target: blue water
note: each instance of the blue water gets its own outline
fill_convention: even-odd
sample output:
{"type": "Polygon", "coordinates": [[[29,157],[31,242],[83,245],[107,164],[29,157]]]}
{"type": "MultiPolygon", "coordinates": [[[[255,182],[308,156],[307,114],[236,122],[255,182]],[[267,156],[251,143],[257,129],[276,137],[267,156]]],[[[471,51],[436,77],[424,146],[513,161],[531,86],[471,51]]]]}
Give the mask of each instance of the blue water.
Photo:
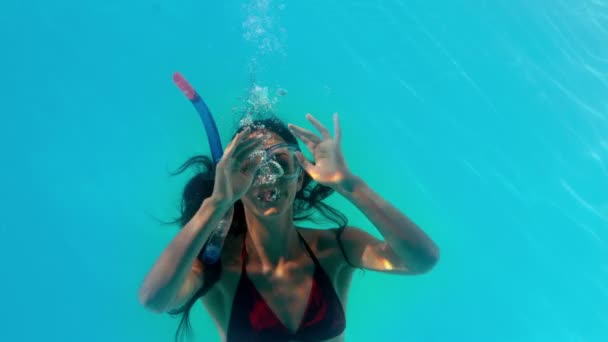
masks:
{"type": "MultiPolygon", "coordinates": [[[[346,158],[351,169],[419,224],[441,246],[442,260],[431,273],[416,277],[398,277],[368,272],[355,275],[348,308],[347,341],[606,341],[608,333],[608,3],[600,0],[566,1],[265,1],[31,1],[26,3],[10,0],[0,3],[0,143],[2,155],[0,178],[1,341],[170,341],[178,321],[146,312],[137,302],[137,288],[152,263],[177,230],[159,225],[154,218],[173,219],[185,178],[171,178],[166,174],[194,153],[209,153],[200,119],[171,81],[173,71],[181,71],[202,93],[217,119],[224,142],[230,137],[238,119],[231,108],[241,106],[253,82],[268,89],[272,98],[279,88],[287,91],[272,107],[287,121],[306,126],[304,116],[308,111],[330,126],[332,113],[340,112],[346,158]]],[[[196,341],[219,341],[219,335],[201,305],[195,307],[193,321],[196,341]]],[[[337,196],[330,201],[349,215],[350,222],[378,236],[377,230],[347,202],[337,196]]]]}

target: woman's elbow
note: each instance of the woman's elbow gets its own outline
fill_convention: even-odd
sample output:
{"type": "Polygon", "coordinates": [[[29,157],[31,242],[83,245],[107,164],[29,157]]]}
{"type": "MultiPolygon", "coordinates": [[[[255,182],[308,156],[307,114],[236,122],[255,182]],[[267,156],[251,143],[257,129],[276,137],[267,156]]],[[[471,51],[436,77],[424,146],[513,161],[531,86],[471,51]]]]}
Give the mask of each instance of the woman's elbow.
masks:
{"type": "Polygon", "coordinates": [[[138,298],[140,305],[141,305],[148,310],[154,313],[161,314],[167,312],[167,307],[161,303],[156,297],[152,295],[150,291],[144,287],[141,287],[138,292],[138,298]]]}
{"type": "Polygon", "coordinates": [[[424,274],[430,272],[436,266],[439,261],[440,257],[440,252],[438,247],[434,246],[426,250],[420,252],[417,258],[416,266],[410,271],[415,274],[424,274]]]}

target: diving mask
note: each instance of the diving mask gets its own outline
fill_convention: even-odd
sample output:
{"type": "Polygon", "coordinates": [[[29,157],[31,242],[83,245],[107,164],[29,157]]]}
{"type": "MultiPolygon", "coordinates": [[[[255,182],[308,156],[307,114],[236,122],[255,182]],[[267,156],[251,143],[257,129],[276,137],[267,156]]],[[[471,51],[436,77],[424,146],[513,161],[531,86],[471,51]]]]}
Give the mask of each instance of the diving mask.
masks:
{"type": "Polygon", "coordinates": [[[254,186],[260,185],[275,184],[279,179],[289,180],[298,177],[300,171],[300,167],[295,152],[300,150],[296,144],[280,143],[265,149],[257,150],[251,154],[250,159],[261,157],[261,161],[257,169],[254,184],[254,186]]]}

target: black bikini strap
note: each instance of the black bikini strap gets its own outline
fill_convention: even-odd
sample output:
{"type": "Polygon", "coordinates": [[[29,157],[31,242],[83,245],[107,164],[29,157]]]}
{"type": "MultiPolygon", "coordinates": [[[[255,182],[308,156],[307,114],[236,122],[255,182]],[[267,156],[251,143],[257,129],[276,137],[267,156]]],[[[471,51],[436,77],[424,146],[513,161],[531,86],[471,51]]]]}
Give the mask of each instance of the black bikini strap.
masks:
{"type": "Polygon", "coordinates": [[[241,252],[242,270],[242,271],[246,271],[246,265],[248,258],[248,254],[246,248],[246,238],[247,234],[244,234],[243,241],[242,249],[241,252]]]}
{"type": "Polygon", "coordinates": [[[318,260],[312,250],[299,231],[296,228],[296,232],[297,232],[300,239],[304,245],[309,254],[313,260],[316,266],[318,266],[320,265],[318,260]]]}
{"type": "MultiPolygon", "coordinates": [[[[340,228],[335,230],[336,234],[336,240],[345,260],[350,266],[354,268],[359,268],[352,264],[349,260],[345,252],[341,239],[341,235],[345,228],[340,228]]],[[[317,258],[308,244],[299,231],[296,228],[296,231],[301,241],[304,245],[307,251],[313,260],[315,265],[319,266],[320,264],[317,258]]],[[[241,252],[242,264],[242,269],[244,270],[248,258],[248,254],[246,248],[246,233],[243,239],[243,244],[241,252]]]]}
{"type": "MultiPolygon", "coordinates": [[[[344,229],[345,228],[337,228],[339,229],[335,230],[336,234],[336,238],[338,245],[345,260],[350,266],[354,268],[358,268],[358,267],[352,264],[349,260],[345,252],[341,239],[341,234],[343,233],[344,229]]],[[[301,240],[305,246],[308,252],[312,258],[316,265],[319,265],[319,262],[315,255],[300,233],[300,232],[296,230],[301,240]]]]}

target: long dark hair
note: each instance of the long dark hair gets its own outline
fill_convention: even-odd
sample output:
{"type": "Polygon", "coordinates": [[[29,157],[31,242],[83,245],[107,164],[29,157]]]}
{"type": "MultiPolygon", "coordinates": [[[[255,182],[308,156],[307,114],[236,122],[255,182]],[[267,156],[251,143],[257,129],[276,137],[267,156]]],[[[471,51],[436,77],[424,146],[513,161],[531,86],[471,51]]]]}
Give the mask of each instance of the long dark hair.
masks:
{"type": "MultiPolygon", "coordinates": [[[[182,227],[188,223],[200,207],[203,201],[211,195],[213,191],[215,172],[215,165],[208,156],[197,155],[190,158],[179,167],[172,175],[178,175],[193,167],[197,169],[196,173],[186,184],[183,190],[180,208],[180,216],[170,223],[177,224],[182,227]]],[[[313,222],[324,222],[336,224],[340,234],[347,224],[347,218],[338,210],[322,202],[326,198],[332,194],[334,190],[326,186],[316,183],[305,171],[301,190],[296,193],[294,204],[294,221],[309,220],[313,222]]],[[[204,279],[202,288],[197,291],[184,306],[168,313],[174,316],[182,315],[175,337],[176,342],[190,333],[191,329],[189,317],[191,309],[198,299],[205,295],[220,277],[222,270],[221,262],[213,264],[204,264],[201,252],[198,258],[203,264],[204,279]]],[[[272,117],[264,119],[256,120],[250,123],[253,129],[262,128],[275,133],[290,144],[298,144],[296,137],[291,133],[286,125],[276,117],[272,117]]],[[[243,204],[239,199],[234,205],[233,220],[226,239],[233,239],[245,234],[247,229],[243,204]]],[[[241,126],[234,135],[241,131],[246,126],[241,126]]],[[[205,243],[202,250],[206,247],[205,243]]]]}

